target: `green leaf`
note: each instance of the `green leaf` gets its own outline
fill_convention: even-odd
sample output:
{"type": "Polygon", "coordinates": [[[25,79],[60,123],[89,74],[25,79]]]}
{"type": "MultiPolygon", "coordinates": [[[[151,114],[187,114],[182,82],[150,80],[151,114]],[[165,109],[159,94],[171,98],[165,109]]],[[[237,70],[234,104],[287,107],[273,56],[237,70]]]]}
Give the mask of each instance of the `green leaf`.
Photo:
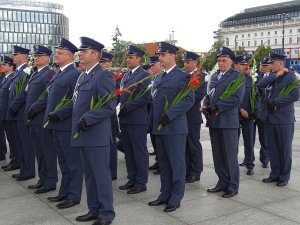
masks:
{"type": "Polygon", "coordinates": [[[169,109],[169,105],[167,97],[165,95],[166,102],[165,100],[164,111],[165,112],[169,109]]]}
{"type": "Polygon", "coordinates": [[[92,96],[90,104],[90,111],[93,110],[94,106],[94,97],[92,96]]]}

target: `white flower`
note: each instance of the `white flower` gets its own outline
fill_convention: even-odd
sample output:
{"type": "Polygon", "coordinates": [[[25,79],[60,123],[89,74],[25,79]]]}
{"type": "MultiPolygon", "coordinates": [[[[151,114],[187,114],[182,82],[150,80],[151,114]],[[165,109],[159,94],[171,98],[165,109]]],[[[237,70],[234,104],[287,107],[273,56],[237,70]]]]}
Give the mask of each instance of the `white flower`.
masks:
{"type": "Polygon", "coordinates": [[[23,70],[24,72],[25,73],[29,75],[31,72],[31,67],[27,67],[23,70]]]}

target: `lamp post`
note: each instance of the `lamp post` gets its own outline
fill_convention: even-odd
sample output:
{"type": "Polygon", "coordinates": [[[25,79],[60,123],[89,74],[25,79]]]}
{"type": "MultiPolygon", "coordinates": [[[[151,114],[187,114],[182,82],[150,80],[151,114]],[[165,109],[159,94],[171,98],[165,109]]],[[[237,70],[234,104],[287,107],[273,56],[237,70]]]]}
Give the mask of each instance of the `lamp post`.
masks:
{"type": "Polygon", "coordinates": [[[235,55],[236,53],[237,43],[237,39],[238,35],[235,35],[234,41],[235,49],[235,55]]]}

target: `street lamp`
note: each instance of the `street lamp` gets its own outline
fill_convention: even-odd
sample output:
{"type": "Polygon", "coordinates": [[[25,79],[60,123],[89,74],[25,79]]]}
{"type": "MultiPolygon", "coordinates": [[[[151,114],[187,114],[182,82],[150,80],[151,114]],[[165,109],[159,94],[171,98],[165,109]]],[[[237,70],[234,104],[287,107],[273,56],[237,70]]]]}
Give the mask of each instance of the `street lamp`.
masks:
{"type": "Polygon", "coordinates": [[[279,14],[281,18],[282,22],[282,36],[283,34],[282,39],[282,54],[284,54],[284,47],[285,33],[285,25],[284,27],[285,23],[285,19],[288,18],[288,14],[286,13],[281,13],[283,14],[279,14]]]}
{"type": "Polygon", "coordinates": [[[235,53],[236,55],[237,42],[238,35],[235,35],[234,41],[235,47],[235,53]]]}

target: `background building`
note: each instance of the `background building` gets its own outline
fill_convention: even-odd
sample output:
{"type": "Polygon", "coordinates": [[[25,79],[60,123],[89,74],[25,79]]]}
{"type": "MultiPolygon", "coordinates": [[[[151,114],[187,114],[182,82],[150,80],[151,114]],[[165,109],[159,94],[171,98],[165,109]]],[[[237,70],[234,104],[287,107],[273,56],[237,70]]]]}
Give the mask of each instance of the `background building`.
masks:
{"type": "Polygon", "coordinates": [[[39,44],[44,45],[54,50],[54,46],[59,44],[61,37],[69,38],[69,20],[63,13],[64,8],[62,5],[54,3],[29,0],[0,0],[0,56],[9,55],[12,51],[14,45],[19,45],[33,50],[33,45],[39,44]]]}
{"type": "Polygon", "coordinates": [[[298,0],[279,3],[246,9],[242,12],[228,18],[220,23],[219,30],[215,32],[216,36],[214,37],[219,41],[223,41],[225,46],[235,50],[242,47],[251,54],[255,51],[258,46],[263,45],[270,46],[274,51],[283,52],[287,57],[286,66],[293,66],[297,69],[300,69],[299,61],[300,55],[300,1],[298,0]]]}

